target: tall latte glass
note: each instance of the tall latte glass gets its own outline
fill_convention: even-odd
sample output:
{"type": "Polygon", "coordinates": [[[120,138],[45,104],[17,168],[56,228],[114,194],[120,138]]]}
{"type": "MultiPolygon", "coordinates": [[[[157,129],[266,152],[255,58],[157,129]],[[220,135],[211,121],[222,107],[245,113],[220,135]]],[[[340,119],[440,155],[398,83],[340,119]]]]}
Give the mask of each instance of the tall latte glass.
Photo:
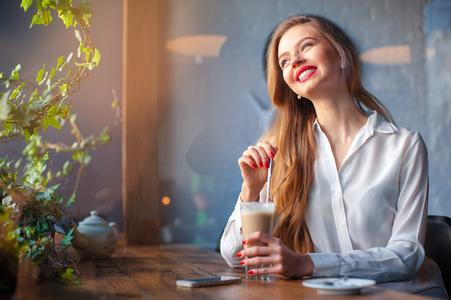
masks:
{"type": "MultiPolygon", "coordinates": [[[[275,204],[274,202],[241,202],[240,207],[242,223],[242,227],[243,237],[246,238],[250,234],[254,232],[259,231],[272,235],[275,204]]],[[[249,275],[248,272],[250,270],[264,267],[268,267],[268,265],[261,265],[259,266],[246,266],[245,269],[246,274],[246,278],[251,279],[269,279],[269,274],[265,275],[249,275]]],[[[250,245],[246,245],[246,247],[250,247],[254,246],[265,245],[263,242],[259,242],[257,243],[253,243],[250,245]]]]}

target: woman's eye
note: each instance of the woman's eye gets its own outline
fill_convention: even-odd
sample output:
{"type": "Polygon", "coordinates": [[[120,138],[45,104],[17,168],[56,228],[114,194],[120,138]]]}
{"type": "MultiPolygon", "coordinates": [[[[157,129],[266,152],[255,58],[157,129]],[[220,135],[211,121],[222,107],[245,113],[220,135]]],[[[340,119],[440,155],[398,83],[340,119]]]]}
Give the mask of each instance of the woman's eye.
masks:
{"type": "Polygon", "coordinates": [[[281,68],[285,68],[289,63],[289,60],[287,59],[285,59],[280,62],[280,66],[281,68]]]}
{"type": "Polygon", "coordinates": [[[313,45],[311,43],[307,43],[303,45],[302,45],[301,49],[303,50],[301,51],[304,51],[313,45]]]}

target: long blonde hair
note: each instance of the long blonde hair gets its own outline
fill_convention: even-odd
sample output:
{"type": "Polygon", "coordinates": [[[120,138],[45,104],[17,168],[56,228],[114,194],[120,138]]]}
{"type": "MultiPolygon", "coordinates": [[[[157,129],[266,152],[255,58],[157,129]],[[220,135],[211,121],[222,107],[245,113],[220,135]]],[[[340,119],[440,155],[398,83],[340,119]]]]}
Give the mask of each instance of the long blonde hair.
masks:
{"type": "Polygon", "coordinates": [[[283,35],[294,26],[308,24],[316,33],[325,38],[342,58],[343,70],[349,90],[358,108],[363,112],[369,109],[378,111],[387,121],[394,122],[390,113],[377,98],[364,89],[360,79],[360,73],[357,53],[351,42],[341,30],[330,22],[322,18],[314,16],[294,16],[286,19],[278,25],[271,36],[266,55],[266,71],[269,94],[276,108],[270,127],[261,140],[270,141],[279,148],[275,161],[271,183],[272,201],[276,202],[276,217],[277,222],[273,234],[281,239],[284,244],[294,251],[301,253],[314,252],[314,246],[306,224],[306,215],[310,191],[314,178],[314,165],[316,154],[316,142],[313,130],[313,125],[316,118],[316,111],[311,101],[304,98],[299,100],[296,95],[285,82],[278,61],[278,46],[283,35]]]}

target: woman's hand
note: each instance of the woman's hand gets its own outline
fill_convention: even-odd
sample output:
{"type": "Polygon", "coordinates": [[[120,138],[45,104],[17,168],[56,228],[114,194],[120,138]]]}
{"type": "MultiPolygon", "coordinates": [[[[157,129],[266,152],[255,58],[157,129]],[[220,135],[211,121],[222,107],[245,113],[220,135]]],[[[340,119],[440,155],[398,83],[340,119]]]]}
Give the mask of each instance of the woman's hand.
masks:
{"type": "Polygon", "coordinates": [[[257,201],[259,193],[263,187],[267,179],[270,158],[274,158],[278,149],[267,142],[257,144],[256,146],[249,146],[248,148],[238,160],[239,165],[243,179],[243,184],[240,196],[243,202],[257,201]]]}
{"type": "Polygon", "coordinates": [[[314,270],[314,263],[308,254],[302,254],[294,252],[286,247],[279,239],[262,232],[254,232],[247,237],[245,241],[245,245],[251,245],[257,242],[263,242],[269,246],[255,246],[247,247],[237,255],[244,259],[240,262],[243,266],[270,265],[268,268],[252,269],[249,272],[254,275],[273,274],[279,274],[291,278],[298,278],[311,275],[314,270]]]}

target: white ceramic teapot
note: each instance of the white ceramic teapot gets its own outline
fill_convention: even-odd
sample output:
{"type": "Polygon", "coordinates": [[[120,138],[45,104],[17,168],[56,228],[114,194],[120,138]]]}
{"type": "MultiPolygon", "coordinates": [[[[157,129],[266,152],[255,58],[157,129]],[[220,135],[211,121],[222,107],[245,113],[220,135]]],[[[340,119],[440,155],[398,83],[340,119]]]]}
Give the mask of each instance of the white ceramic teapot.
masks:
{"type": "Polygon", "coordinates": [[[116,249],[118,238],[118,225],[114,222],[109,223],[99,216],[97,211],[91,211],[91,216],[86,218],[77,225],[74,221],[69,221],[68,226],[73,229],[74,227],[72,243],[75,248],[80,251],[80,256],[85,259],[96,258],[107,258],[111,256],[116,249]]]}

